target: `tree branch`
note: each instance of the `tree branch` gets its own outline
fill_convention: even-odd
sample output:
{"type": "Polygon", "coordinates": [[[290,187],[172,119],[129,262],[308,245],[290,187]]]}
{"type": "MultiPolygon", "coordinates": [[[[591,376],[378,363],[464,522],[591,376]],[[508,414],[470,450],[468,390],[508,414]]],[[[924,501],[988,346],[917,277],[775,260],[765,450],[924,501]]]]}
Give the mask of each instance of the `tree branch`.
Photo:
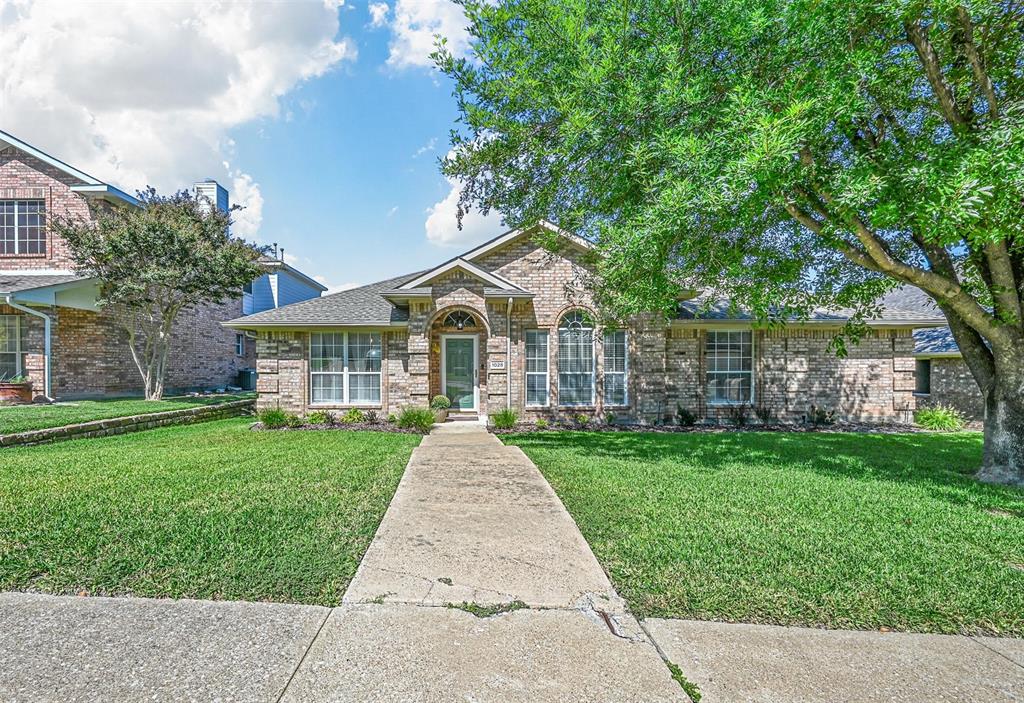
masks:
{"type": "Polygon", "coordinates": [[[986,101],[990,118],[996,120],[999,116],[998,104],[994,86],[985,68],[981,57],[974,40],[974,26],[968,10],[962,6],[958,6],[956,11],[957,19],[963,33],[963,51],[971,66],[975,81],[986,101]]]}
{"type": "Polygon", "coordinates": [[[915,49],[923,67],[927,78],[938,100],[941,111],[948,124],[956,131],[965,130],[968,126],[967,120],[958,108],[952,89],[946,81],[943,75],[936,51],[928,38],[928,31],[921,23],[919,19],[903,24],[908,39],[915,49]]]}

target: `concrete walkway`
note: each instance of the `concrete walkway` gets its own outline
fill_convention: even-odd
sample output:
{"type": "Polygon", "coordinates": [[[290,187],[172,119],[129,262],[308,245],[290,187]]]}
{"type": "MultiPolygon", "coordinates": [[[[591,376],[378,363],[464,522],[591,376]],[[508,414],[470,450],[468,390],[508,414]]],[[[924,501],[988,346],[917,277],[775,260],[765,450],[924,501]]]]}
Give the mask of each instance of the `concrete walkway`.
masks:
{"type": "Polygon", "coordinates": [[[674,662],[703,693],[703,703],[757,701],[777,703],[906,701],[1024,701],[1024,640],[816,630],[672,620],[637,621],[627,613],[569,515],[534,465],[519,451],[472,425],[446,425],[432,433],[414,452],[396,495],[340,607],[333,609],[291,605],[118,598],[77,598],[15,593],[0,595],[0,701],[339,701],[688,702],[661,657],[674,662]],[[527,607],[483,619],[449,604],[502,605],[515,601],[527,607]]]}

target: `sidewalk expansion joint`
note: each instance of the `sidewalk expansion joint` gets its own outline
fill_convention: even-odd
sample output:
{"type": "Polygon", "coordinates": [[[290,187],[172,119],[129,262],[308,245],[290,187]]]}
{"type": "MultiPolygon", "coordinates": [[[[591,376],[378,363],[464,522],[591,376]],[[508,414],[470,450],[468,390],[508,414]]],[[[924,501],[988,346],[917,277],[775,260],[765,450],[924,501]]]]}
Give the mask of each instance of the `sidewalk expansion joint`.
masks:
{"type": "Polygon", "coordinates": [[[280,703],[283,699],[286,693],[312,648],[313,645],[320,635],[332,613],[336,608],[331,606],[323,619],[314,635],[310,640],[303,652],[299,660],[289,676],[285,684],[275,702],[280,703]]]}

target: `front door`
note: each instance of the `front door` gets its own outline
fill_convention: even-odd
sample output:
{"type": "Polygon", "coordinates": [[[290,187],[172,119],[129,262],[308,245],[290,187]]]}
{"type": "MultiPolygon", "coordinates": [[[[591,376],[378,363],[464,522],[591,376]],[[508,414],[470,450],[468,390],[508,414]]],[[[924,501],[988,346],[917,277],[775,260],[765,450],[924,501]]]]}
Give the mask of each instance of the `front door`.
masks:
{"type": "Polygon", "coordinates": [[[452,410],[476,410],[476,374],[477,338],[473,336],[453,336],[443,337],[442,381],[445,394],[452,400],[452,410]]]}

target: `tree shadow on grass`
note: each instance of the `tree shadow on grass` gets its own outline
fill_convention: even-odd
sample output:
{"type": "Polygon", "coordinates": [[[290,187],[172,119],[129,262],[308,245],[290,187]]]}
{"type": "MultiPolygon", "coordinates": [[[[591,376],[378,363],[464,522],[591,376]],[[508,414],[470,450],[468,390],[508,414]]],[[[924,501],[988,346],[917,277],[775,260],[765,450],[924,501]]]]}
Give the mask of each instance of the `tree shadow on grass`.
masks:
{"type": "Polygon", "coordinates": [[[1024,517],[1024,491],[981,483],[972,478],[981,461],[981,437],[978,433],[934,434],[880,434],[751,432],[712,433],[568,432],[536,433],[517,437],[514,442],[525,449],[568,451],[586,457],[645,462],[679,461],[697,470],[719,471],[739,466],[787,468],[833,478],[896,482],[924,488],[936,497],[960,504],[972,503],[982,508],[997,507],[1024,517]]]}

